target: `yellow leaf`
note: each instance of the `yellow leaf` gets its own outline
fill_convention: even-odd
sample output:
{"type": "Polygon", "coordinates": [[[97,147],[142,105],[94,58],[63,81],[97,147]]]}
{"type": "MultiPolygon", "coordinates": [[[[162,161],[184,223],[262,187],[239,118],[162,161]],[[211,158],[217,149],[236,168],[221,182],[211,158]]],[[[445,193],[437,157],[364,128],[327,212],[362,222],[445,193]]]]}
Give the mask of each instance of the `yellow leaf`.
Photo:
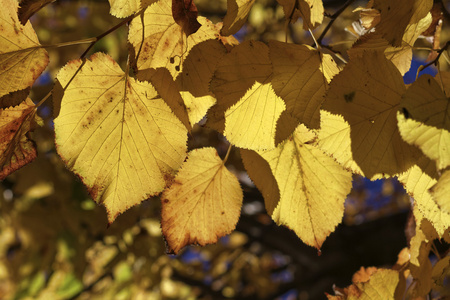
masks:
{"type": "Polygon", "coordinates": [[[203,118],[210,107],[216,103],[214,95],[210,92],[209,85],[217,65],[226,53],[226,50],[223,44],[217,40],[208,40],[198,44],[193,47],[186,58],[183,63],[182,71],[176,79],[181,94],[187,108],[190,121],[192,125],[198,122],[203,118]]]}
{"type": "Polygon", "coordinates": [[[447,213],[450,214],[450,203],[449,199],[450,191],[450,170],[446,170],[441,176],[435,185],[434,185],[430,188],[430,192],[434,200],[438,206],[442,211],[447,213]]]}
{"type": "Polygon", "coordinates": [[[277,224],[285,225],[293,230],[301,238],[303,242],[319,249],[327,237],[342,220],[345,200],[351,188],[352,176],[350,172],[344,170],[334,159],[329,157],[315,145],[316,135],[301,124],[290,138],[272,150],[258,152],[269,164],[277,182],[280,192],[280,200],[272,215],[272,217],[277,224]]]}
{"type": "MultiPolygon", "coordinates": [[[[348,132],[350,133],[351,143],[351,156],[366,177],[370,178],[379,173],[393,175],[404,171],[414,163],[415,158],[420,155],[418,150],[404,142],[398,131],[396,116],[402,94],[406,91],[402,77],[394,65],[378,52],[365,52],[362,56],[353,56],[342,72],[335,76],[332,80],[324,102],[322,108],[335,115],[342,115],[347,124],[340,124],[340,129],[325,130],[332,135],[321,134],[321,147],[340,162],[347,167],[351,167],[348,150],[348,132]]],[[[359,173],[358,169],[351,170],[359,173]]],[[[341,122],[337,118],[334,122],[341,122]]]]}
{"type": "Polygon", "coordinates": [[[221,34],[225,36],[232,35],[238,32],[239,30],[246,21],[251,8],[256,0],[228,0],[227,3],[227,13],[224,18],[223,22],[223,26],[221,30],[221,34]]]}
{"type": "Polygon", "coordinates": [[[300,16],[303,20],[303,28],[306,30],[313,29],[319,25],[322,24],[324,13],[323,3],[322,0],[277,0],[278,3],[283,6],[284,13],[287,20],[291,23],[295,23],[300,16]]]}
{"type": "MultiPolygon", "coordinates": [[[[319,118],[320,110],[328,83],[321,69],[323,64],[322,54],[309,46],[284,43],[275,41],[269,42],[269,53],[273,66],[273,72],[272,85],[275,93],[285,101],[286,105],[286,109],[281,116],[288,115],[298,119],[298,123],[302,123],[311,128],[318,128],[320,124],[319,118]]],[[[336,64],[329,60],[325,63],[332,66],[325,69],[329,70],[337,70],[336,64]]],[[[292,133],[297,126],[292,129],[292,133]]]]}
{"type": "Polygon", "coordinates": [[[76,60],[68,63],[58,74],[58,79],[63,87],[69,84],[62,97],[60,114],[55,120],[55,133],[58,152],[70,169],[80,176],[95,201],[106,206],[110,224],[122,212],[148,198],[161,192],[171,181],[173,175],[183,161],[186,155],[187,130],[161,98],[157,96],[156,90],[148,83],[140,82],[128,77],[108,55],[96,53],[87,61],[76,60]]]}
{"type": "Polygon", "coordinates": [[[347,299],[351,300],[352,299],[365,300],[394,299],[395,290],[399,281],[399,275],[397,271],[385,269],[377,269],[372,272],[367,280],[363,281],[355,282],[353,285],[357,287],[357,291],[353,292],[353,291],[349,294],[347,299]]]}
{"type": "Polygon", "coordinates": [[[275,133],[277,120],[281,114],[285,109],[284,101],[276,95],[270,83],[262,84],[256,81],[252,88],[235,104],[225,112],[225,126],[224,135],[230,143],[241,148],[256,150],[270,149],[275,147],[275,133]]]}
{"type": "Polygon", "coordinates": [[[142,8],[148,6],[153,3],[157,1],[158,0],[142,0],[144,1],[138,0],[108,0],[110,4],[111,8],[110,10],[110,14],[118,18],[124,18],[129,16],[137,12],[142,8]]]}
{"type": "Polygon", "coordinates": [[[255,83],[255,81],[262,83],[268,82],[272,73],[272,66],[269,57],[269,49],[264,43],[255,41],[247,41],[233,48],[230,53],[224,56],[217,66],[215,73],[211,82],[210,89],[216,97],[217,101],[216,105],[211,108],[208,113],[208,120],[207,125],[220,132],[223,132],[225,128],[225,120],[224,113],[241,99],[255,83]]]}
{"type": "Polygon", "coordinates": [[[277,182],[267,161],[262,158],[259,154],[252,150],[240,149],[241,158],[247,173],[258,189],[261,193],[264,198],[265,202],[265,207],[268,214],[272,215],[274,211],[277,206],[280,199],[280,193],[277,182]]]}
{"type": "MultiPolygon", "coordinates": [[[[450,165],[450,101],[448,97],[436,81],[428,74],[422,76],[411,85],[403,97],[401,104],[403,111],[398,113],[398,125],[402,138],[409,143],[417,146],[430,158],[436,161],[438,169],[443,169],[450,165]]],[[[450,80],[444,82],[444,85],[450,85],[450,80]]]]}
{"type": "Polygon", "coordinates": [[[152,72],[149,72],[145,75],[151,75],[145,78],[145,80],[150,82],[156,90],[161,98],[165,101],[175,114],[178,118],[185,126],[190,133],[192,129],[192,126],[189,120],[189,116],[185,104],[181,95],[178,89],[178,84],[174,82],[173,78],[166,68],[159,68],[155,70],[151,69],[152,72]]]}
{"type": "Polygon", "coordinates": [[[398,69],[403,76],[411,67],[412,53],[412,49],[419,35],[429,27],[432,21],[431,14],[429,13],[417,23],[411,24],[408,25],[404,34],[403,34],[401,46],[396,47],[390,46],[388,41],[382,37],[382,33],[374,32],[362,35],[349,51],[349,55],[362,55],[366,50],[375,51],[379,51],[384,53],[387,59],[391,61],[398,69]]]}
{"type": "Polygon", "coordinates": [[[35,80],[37,79],[48,64],[48,55],[45,49],[39,48],[40,44],[30,22],[23,26],[18,19],[17,13],[18,3],[16,0],[3,0],[0,12],[0,26],[2,30],[0,37],[0,98],[9,93],[25,89],[32,86],[35,80]]]}
{"type": "Polygon", "coordinates": [[[177,174],[171,187],[162,193],[162,215],[161,224],[163,233],[172,252],[177,253],[186,245],[195,244],[204,245],[217,242],[218,238],[230,233],[235,227],[239,218],[243,197],[242,189],[236,177],[227,169],[214,148],[202,148],[190,151],[187,160],[177,174]]]}
{"type": "Polygon", "coordinates": [[[352,278],[353,284],[344,289],[338,288],[333,288],[340,293],[336,296],[328,296],[328,299],[342,300],[346,299],[351,300],[355,299],[362,300],[393,300],[395,295],[396,288],[399,283],[399,274],[396,270],[382,269],[378,269],[374,267],[366,268],[362,267],[359,271],[354,274],[352,278]]]}
{"type": "Polygon", "coordinates": [[[409,24],[413,24],[417,23],[429,13],[433,5],[433,0],[416,0],[412,1],[408,0],[400,0],[396,1],[384,0],[372,0],[368,5],[368,7],[376,9],[380,11],[380,23],[376,25],[376,32],[381,34],[390,44],[397,47],[401,46],[404,33],[409,24]]]}
{"type": "Polygon", "coordinates": [[[198,31],[191,35],[187,38],[180,25],[175,22],[172,14],[171,1],[159,0],[145,9],[142,19],[138,17],[133,19],[130,25],[128,40],[132,47],[133,52],[131,56],[132,62],[137,72],[137,77],[142,80],[143,72],[147,69],[167,68],[175,79],[180,72],[183,62],[191,49],[197,44],[203,41],[211,39],[215,39],[219,36],[217,28],[208,20],[202,17],[197,18],[201,25],[198,31]]]}
{"type": "MultiPolygon", "coordinates": [[[[445,232],[450,226],[450,214],[446,211],[442,210],[433,198],[429,191],[432,186],[436,184],[437,180],[436,168],[433,162],[425,158],[423,158],[416,163],[419,165],[415,165],[406,172],[403,173],[398,176],[399,181],[403,183],[408,194],[414,198],[415,204],[422,215],[432,224],[436,231],[439,238],[443,236],[445,232]]],[[[424,232],[428,239],[432,239],[434,235],[431,230],[428,229],[424,232]]]]}
{"type": "Polygon", "coordinates": [[[14,107],[4,109],[0,109],[0,180],[3,180],[7,176],[18,169],[32,161],[36,158],[37,154],[34,142],[29,139],[29,132],[34,130],[37,126],[36,121],[40,120],[36,113],[36,107],[29,97],[28,99],[19,105],[14,107]]]}

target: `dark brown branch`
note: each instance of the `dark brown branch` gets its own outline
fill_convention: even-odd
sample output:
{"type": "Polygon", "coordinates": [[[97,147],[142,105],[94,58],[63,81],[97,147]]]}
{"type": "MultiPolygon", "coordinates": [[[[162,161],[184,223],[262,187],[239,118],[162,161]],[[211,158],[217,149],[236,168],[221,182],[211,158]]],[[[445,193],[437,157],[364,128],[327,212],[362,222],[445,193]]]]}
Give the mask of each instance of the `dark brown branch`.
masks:
{"type": "Polygon", "coordinates": [[[435,59],[430,62],[427,64],[419,67],[417,71],[417,75],[422,71],[428,67],[434,64],[435,65],[436,65],[439,59],[443,52],[447,50],[450,46],[450,40],[448,41],[447,41],[445,45],[441,49],[437,51],[438,54],[435,59]]]}
{"type": "Polygon", "coordinates": [[[347,0],[347,2],[339,9],[332,15],[330,15],[330,16],[326,14],[331,20],[330,21],[317,40],[318,44],[321,45],[322,45],[322,41],[325,36],[335,21],[343,11],[355,1],[356,0],[347,0]]]}

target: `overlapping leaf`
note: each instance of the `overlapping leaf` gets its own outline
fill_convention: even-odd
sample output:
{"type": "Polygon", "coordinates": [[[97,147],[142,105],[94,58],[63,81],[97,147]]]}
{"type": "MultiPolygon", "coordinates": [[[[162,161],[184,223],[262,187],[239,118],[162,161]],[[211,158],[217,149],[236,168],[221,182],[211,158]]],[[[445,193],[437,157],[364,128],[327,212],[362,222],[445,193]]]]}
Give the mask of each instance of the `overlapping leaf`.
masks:
{"type": "Polygon", "coordinates": [[[99,53],[84,62],[77,60],[69,63],[58,73],[58,79],[63,88],[68,85],[63,94],[59,116],[55,120],[55,133],[58,152],[70,169],[80,176],[94,200],[106,206],[110,223],[115,220],[118,214],[152,196],[159,193],[170,184],[173,175],[185,158],[186,152],[187,129],[174,115],[163,99],[159,98],[155,89],[148,83],[140,82],[128,77],[109,56],[99,53]]]}
{"type": "Polygon", "coordinates": [[[415,1],[405,0],[394,1],[386,0],[372,0],[368,5],[368,7],[377,9],[380,13],[380,23],[376,25],[376,32],[381,34],[390,44],[397,47],[401,46],[404,33],[408,25],[417,23],[429,13],[433,4],[433,0],[413,0],[415,1]],[[407,7],[410,9],[405,9],[407,7]]]}
{"type": "Polygon", "coordinates": [[[303,20],[303,27],[305,30],[309,29],[313,29],[322,23],[324,14],[323,4],[322,0],[277,0],[278,3],[283,6],[284,13],[287,20],[292,23],[295,23],[300,16],[303,20]]]}
{"type": "Polygon", "coordinates": [[[321,147],[345,166],[355,172],[361,171],[366,177],[371,178],[377,173],[394,174],[403,172],[414,163],[414,159],[419,155],[418,150],[404,142],[398,131],[396,116],[402,94],[406,91],[401,75],[392,63],[385,58],[383,54],[375,52],[366,52],[361,56],[352,57],[342,72],[333,78],[324,103],[323,109],[335,115],[323,120],[320,136],[321,147]],[[360,167],[355,169],[355,162],[360,167]],[[350,136],[351,142],[347,141],[350,136]],[[351,154],[349,148],[351,144],[351,154]]]}
{"type": "MultiPolygon", "coordinates": [[[[271,41],[269,44],[269,52],[273,67],[273,72],[272,85],[276,94],[284,100],[286,105],[286,109],[280,118],[280,122],[288,122],[292,125],[292,129],[281,135],[280,141],[287,137],[292,133],[299,123],[303,123],[310,128],[318,128],[320,124],[319,118],[321,105],[324,97],[328,82],[338,71],[337,67],[332,58],[322,54],[316,50],[305,45],[297,45],[271,41]],[[335,74],[328,74],[331,72],[335,72],[335,74]],[[293,122],[288,121],[292,118],[293,122]],[[321,71],[325,69],[329,71],[321,71]]],[[[278,131],[284,129],[283,126],[278,126],[278,131]]]]}
{"type": "MultiPolygon", "coordinates": [[[[434,78],[429,75],[423,75],[410,86],[404,96],[401,103],[402,111],[398,116],[398,127],[403,138],[409,143],[417,146],[430,158],[436,161],[438,169],[443,169],[450,165],[450,98],[441,88],[434,78]]],[[[444,73],[438,80],[442,78],[444,86],[450,85],[450,77],[444,73]]]]}
{"type": "Polygon", "coordinates": [[[440,209],[450,215],[450,203],[449,199],[450,191],[450,171],[446,170],[441,176],[435,185],[431,187],[430,192],[434,200],[440,209]]]}
{"type": "Polygon", "coordinates": [[[224,18],[223,22],[223,26],[221,30],[221,34],[225,36],[231,35],[237,33],[247,19],[251,8],[256,0],[228,0],[227,3],[227,13],[224,18]]]}
{"type": "Polygon", "coordinates": [[[27,98],[27,100],[15,107],[0,109],[0,180],[2,180],[11,173],[32,161],[36,158],[37,154],[35,144],[29,137],[29,132],[35,129],[40,119],[36,114],[36,108],[31,99],[27,98]]]}
{"type": "Polygon", "coordinates": [[[391,61],[398,69],[403,76],[410,68],[412,57],[412,49],[419,35],[428,28],[432,20],[431,14],[427,14],[423,19],[416,23],[408,25],[402,38],[402,44],[397,47],[391,46],[387,40],[382,37],[382,34],[376,32],[363,35],[353,46],[349,52],[353,55],[362,55],[367,50],[376,51],[380,51],[384,53],[387,59],[391,61]]]}
{"type": "Polygon", "coordinates": [[[210,88],[216,97],[217,101],[216,105],[212,107],[208,113],[208,125],[222,133],[225,129],[225,112],[239,101],[256,82],[261,83],[260,87],[270,82],[270,78],[272,74],[272,66],[269,57],[269,51],[267,46],[263,42],[247,41],[233,48],[218,64],[211,83],[210,88]]]}
{"type": "Polygon", "coordinates": [[[183,63],[182,71],[176,79],[179,89],[187,109],[190,121],[192,125],[198,122],[203,118],[210,107],[216,103],[216,99],[209,89],[209,84],[212,78],[215,68],[226,52],[224,45],[217,40],[208,40],[198,44],[193,47],[186,58],[183,63]]]}
{"type": "MultiPolygon", "coordinates": [[[[439,205],[433,198],[429,191],[436,183],[438,177],[434,163],[428,159],[421,158],[416,164],[406,172],[402,174],[398,177],[399,181],[403,183],[408,194],[414,198],[415,204],[420,212],[432,225],[435,229],[439,237],[443,236],[445,232],[450,226],[450,213],[447,211],[442,209],[439,205]]],[[[424,232],[428,239],[432,239],[434,235],[432,231],[426,230],[424,232]]]]}
{"type": "MultiPolygon", "coordinates": [[[[20,22],[17,15],[18,2],[14,0],[6,0],[2,2],[2,8],[0,12],[1,33],[0,38],[0,98],[10,93],[26,89],[32,85],[48,64],[48,55],[45,49],[41,48],[35,32],[29,22],[24,27],[20,22]]],[[[26,99],[26,95],[18,102],[26,99]]]]}
{"type": "Polygon", "coordinates": [[[275,147],[275,134],[277,121],[281,114],[285,109],[285,105],[282,99],[276,95],[270,83],[262,84],[256,81],[251,89],[235,104],[225,111],[225,125],[224,136],[234,145],[243,148],[255,150],[270,149],[275,147]]]}
{"type": "Polygon", "coordinates": [[[236,177],[227,169],[214,148],[203,148],[190,151],[187,160],[183,165],[174,180],[173,185],[162,194],[162,218],[161,223],[162,229],[171,251],[177,253],[185,246],[191,244],[204,245],[217,242],[218,238],[230,233],[235,227],[239,218],[243,197],[242,189],[236,177]]]}
{"type": "Polygon", "coordinates": [[[396,270],[382,269],[378,269],[374,267],[366,268],[361,267],[361,268],[358,272],[354,274],[352,279],[353,283],[352,285],[344,289],[337,289],[341,292],[339,296],[333,296],[327,295],[329,300],[357,299],[364,300],[394,299],[395,291],[399,282],[399,274],[396,270]]]}
{"type": "Polygon", "coordinates": [[[272,218],[280,225],[285,225],[295,231],[298,236],[307,244],[319,249],[327,237],[342,220],[345,199],[351,188],[352,177],[350,172],[343,169],[334,159],[329,157],[315,145],[317,136],[301,124],[293,134],[291,138],[280,144],[273,150],[262,151],[258,152],[269,164],[280,191],[280,199],[272,214],[272,218]]]}
{"type": "Polygon", "coordinates": [[[164,67],[168,69],[174,78],[180,73],[183,62],[192,47],[203,41],[217,38],[219,30],[207,19],[199,17],[198,20],[202,26],[198,30],[197,32],[186,37],[181,26],[176,23],[172,15],[172,10],[171,1],[160,0],[145,9],[142,18],[134,18],[130,25],[128,40],[132,47],[132,61],[136,70],[139,79],[144,79],[140,76],[145,76],[145,69],[164,67]]]}

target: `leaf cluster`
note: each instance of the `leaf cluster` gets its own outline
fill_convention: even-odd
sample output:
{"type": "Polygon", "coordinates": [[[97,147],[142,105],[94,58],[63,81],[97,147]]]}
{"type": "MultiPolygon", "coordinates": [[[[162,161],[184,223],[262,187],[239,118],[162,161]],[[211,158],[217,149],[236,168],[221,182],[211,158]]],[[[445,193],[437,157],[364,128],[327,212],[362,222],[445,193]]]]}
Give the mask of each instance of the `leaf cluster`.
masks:
{"type": "MultiPolygon", "coordinates": [[[[392,270],[364,269],[357,273],[350,287],[339,291],[329,299],[358,298],[378,294],[385,299],[400,298],[406,293],[422,296],[434,289],[439,290],[448,274],[448,256],[440,258],[433,267],[428,257],[435,239],[444,239],[449,243],[450,211],[449,200],[450,160],[449,73],[441,70],[436,76],[422,75],[410,86],[405,85],[402,77],[410,68],[414,46],[423,33],[431,42],[429,65],[439,63],[450,44],[440,47],[440,32],[442,28],[442,9],[430,0],[399,1],[373,0],[355,10],[359,15],[348,30],[358,38],[344,55],[323,42],[332,23],[354,1],[349,1],[333,15],[325,14],[321,0],[278,0],[285,16],[287,26],[301,18],[304,30],[311,32],[315,46],[277,41],[265,43],[252,40],[240,43],[233,37],[245,23],[255,0],[229,0],[223,23],[216,24],[199,15],[193,0],[110,0],[111,14],[124,20],[103,35],[77,42],[91,44],[79,58],[68,62],[58,73],[52,93],[56,150],[66,166],[81,179],[93,200],[105,206],[110,224],[123,212],[154,196],[161,198],[161,226],[170,252],[177,253],[188,244],[207,245],[232,232],[238,221],[244,195],[237,177],[225,164],[230,155],[240,155],[247,173],[263,195],[267,212],[276,223],[292,229],[304,243],[319,249],[342,220],[345,199],[350,191],[353,173],[370,179],[397,177],[411,197],[416,225],[415,234],[392,270]],[[124,70],[107,54],[98,52],[86,58],[88,52],[103,36],[128,23],[128,62],[124,70]],[[187,148],[189,138],[199,125],[214,130],[226,137],[230,147],[223,159],[213,147],[187,148]],[[332,19],[316,40],[312,31],[323,23],[326,15],[332,19]],[[405,292],[406,279],[410,276],[418,282],[405,292]]],[[[36,9],[36,5],[23,5],[19,11],[16,0],[2,0],[0,62],[0,152],[1,180],[38,157],[31,133],[43,123],[36,111],[50,95],[35,103],[28,97],[31,87],[50,61],[45,46],[41,45],[28,19],[36,9]]]]}

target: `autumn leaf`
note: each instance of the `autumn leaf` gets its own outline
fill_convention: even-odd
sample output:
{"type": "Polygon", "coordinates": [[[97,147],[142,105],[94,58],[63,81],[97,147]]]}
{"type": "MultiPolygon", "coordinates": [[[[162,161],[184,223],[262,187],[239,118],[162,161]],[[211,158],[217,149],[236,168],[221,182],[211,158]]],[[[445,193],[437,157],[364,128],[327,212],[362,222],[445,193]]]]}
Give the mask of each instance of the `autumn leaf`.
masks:
{"type": "Polygon", "coordinates": [[[274,176],[270,167],[269,163],[260,156],[257,152],[250,150],[240,149],[241,158],[247,173],[258,189],[261,193],[264,198],[266,211],[271,216],[277,206],[280,199],[280,191],[276,180],[274,176]]]}
{"type": "Polygon", "coordinates": [[[328,119],[321,122],[324,126],[320,135],[321,147],[347,168],[351,168],[353,172],[362,172],[366,177],[371,178],[376,174],[382,173],[393,175],[407,170],[407,168],[413,165],[414,161],[420,154],[415,148],[405,143],[398,132],[396,116],[402,94],[406,91],[401,75],[392,63],[385,58],[383,54],[376,52],[366,52],[361,56],[352,57],[342,72],[335,76],[331,83],[324,102],[321,108],[337,116],[334,120],[328,119]],[[359,166],[360,170],[354,167],[352,160],[359,166]],[[351,146],[351,153],[347,152],[349,143],[351,146]],[[350,135],[351,142],[347,141],[350,135]],[[339,119],[341,115],[344,120],[339,119]]]}
{"type": "MultiPolygon", "coordinates": [[[[378,269],[374,267],[366,268],[361,267],[361,268],[358,272],[354,274],[352,280],[353,284],[347,288],[343,289],[345,299],[371,300],[384,299],[394,299],[395,292],[399,279],[399,274],[396,270],[378,269]]],[[[329,297],[328,299],[333,299],[329,297]]]]}
{"type": "Polygon", "coordinates": [[[431,14],[427,14],[423,19],[416,23],[408,25],[402,37],[402,44],[397,47],[391,46],[387,40],[383,38],[381,34],[376,32],[365,34],[358,39],[349,51],[349,55],[362,55],[366,50],[375,51],[379,51],[384,53],[387,59],[391,61],[398,69],[403,76],[411,68],[412,52],[413,47],[420,34],[428,28],[432,20],[431,14]]]}
{"type": "Polygon", "coordinates": [[[118,18],[124,18],[133,15],[133,14],[138,12],[141,8],[144,8],[152,4],[158,0],[108,0],[110,4],[111,8],[110,9],[110,14],[118,18]]]}
{"type": "Polygon", "coordinates": [[[51,3],[55,1],[56,0],[24,0],[20,2],[20,6],[18,10],[18,17],[22,25],[25,25],[31,16],[33,15],[42,8],[51,3]]]}
{"type": "MultiPolygon", "coordinates": [[[[24,27],[20,22],[17,15],[18,2],[14,0],[6,0],[2,2],[2,8],[0,11],[0,26],[2,30],[0,37],[0,98],[10,93],[26,89],[32,85],[48,64],[48,55],[45,49],[41,48],[37,37],[29,21],[24,27]]],[[[25,100],[25,97],[20,100],[25,100]]]]}
{"type": "MultiPolygon", "coordinates": [[[[427,219],[433,226],[439,238],[443,236],[445,232],[450,226],[450,213],[447,211],[442,209],[439,205],[433,198],[429,191],[436,183],[438,177],[435,164],[430,160],[426,158],[422,158],[411,168],[398,176],[399,181],[404,185],[406,190],[409,195],[414,198],[415,204],[423,217],[427,219]]],[[[429,229],[423,232],[429,240],[436,235],[429,229]]]]}
{"type": "Polygon", "coordinates": [[[145,76],[145,70],[150,69],[156,69],[162,67],[168,69],[175,79],[180,72],[183,62],[191,49],[197,44],[206,40],[219,38],[219,30],[207,19],[199,17],[197,21],[202,25],[197,32],[186,37],[181,26],[176,23],[172,15],[172,6],[170,1],[160,0],[145,9],[142,18],[134,18],[131,22],[129,31],[128,40],[131,45],[131,60],[134,67],[137,72],[138,79],[143,80],[141,76],[145,76]]]}
{"type": "Polygon", "coordinates": [[[215,104],[216,100],[209,88],[209,85],[217,65],[226,53],[225,46],[217,40],[208,40],[198,44],[193,47],[186,58],[183,63],[182,71],[176,79],[180,92],[186,106],[190,121],[192,125],[200,121],[205,115],[209,108],[215,104]]]}
{"type": "Polygon", "coordinates": [[[391,45],[398,47],[402,45],[402,38],[406,29],[409,24],[417,23],[429,13],[433,5],[433,0],[401,0],[397,1],[383,0],[371,0],[368,5],[368,8],[372,8],[377,9],[380,13],[380,23],[376,25],[376,32],[381,34],[391,45]],[[405,7],[411,8],[406,10],[405,7]]]}
{"type": "MultiPolygon", "coordinates": [[[[438,169],[443,169],[450,165],[450,111],[449,98],[441,88],[436,80],[427,74],[420,77],[410,86],[403,97],[401,102],[402,110],[398,115],[398,125],[402,138],[407,142],[418,147],[431,159],[436,161],[438,169]]],[[[444,86],[450,84],[450,76],[437,77],[439,81],[443,77],[443,81],[444,86]]]]}
{"type": "Polygon", "coordinates": [[[42,122],[40,118],[36,115],[36,107],[29,97],[28,99],[19,105],[11,108],[0,109],[0,180],[3,180],[7,176],[13,172],[34,160],[37,155],[35,143],[29,138],[29,133],[37,127],[37,122],[42,122]]]}
{"type": "Polygon", "coordinates": [[[209,111],[207,125],[212,128],[220,132],[225,131],[225,112],[239,101],[255,84],[255,82],[264,83],[270,82],[270,77],[272,74],[272,66],[269,57],[269,48],[263,42],[249,41],[241,44],[233,48],[230,53],[226,54],[218,64],[210,85],[211,90],[217,99],[217,103],[209,111]]]}
{"type": "Polygon", "coordinates": [[[448,198],[450,194],[450,171],[446,170],[440,177],[436,183],[437,184],[433,185],[430,189],[430,192],[434,200],[437,204],[440,209],[450,215],[450,202],[448,198]]]}
{"type": "Polygon", "coordinates": [[[172,0],[172,14],[174,19],[177,24],[181,26],[182,29],[186,36],[188,36],[196,32],[202,25],[197,21],[198,11],[195,5],[193,0],[172,0]]]}
{"type": "Polygon", "coordinates": [[[106,206],[110,223],[114,221],[118,214],[160,192],[170,184],[172,177],[185,158],[186,152],[187,129],[174,115],[163,99],[159,98],[156,91],[149,83],[141,82],[128,77],[108,55],[96,53],[87,61],[77,60],[69,62],[59,73],[57,77],[63,88],[68,85],[61,99],[61,109],[59,115],[55,120],[55,134],[58,153],[70,169],[79,175],[94,200],[106,206]]]}
{"type": "Polygon", "coordinates": [[[273,66],[273,72],[272,85],[276,94],[283,99],[286,105],[286,109],[280,118],[280,122],[283,122],[286,117],[292,117],[298,120],[292,129],[286,136],[287,137],[292,133],[299,123],[302,123],[308,127],[316,129],[320,126],[320,109],[328,84],[325,74],[322,73],[323,63],[334,64],[326,69],[338,71],[337,67],[332,59],[325,62],[322,59],[322,54],[309,46],[284,43],[275,41],[269,42],[269,53],[273,66]]]}
{"type": "Polygon", "coordinates": [[[315,133],[307,129],[304,125],[300,125],[293,134],[291,138],[282,143],[272,150],[257,151],[269,164],[280,191],[280,201],[271,216],[277,224],[287,226],[297,234],[303,242],[319,250],[326,238],[342,220],[344,208],[344,202],[351,188],[352,177],[351,173],[345,170],[334,160],[317,147],[316,142],[317,137],[315,133]]]}
{"type": "Polygon", "coordinates": [[[238,180],[225,166],[214,148],[203,148],[190,151],[188,157],[175,178],[172,186],[161,195],[162,205],[161,222],[162,230],[171,251],[176,254],[186,245],[195,244],[204,245],[217,242],[218,238],[230,233],[235,227],[239,218],[243,199],[243,194],[238,180]]]}
{"type": "Polygon", "coordinates": [[[255,1],[256,0],[231,0],[227,2],[227,13],[223,20],[223,26],[221,30],[221,35],[227,36],[237,33],[246,21],[252,7],[255,1]]]}
{"type": "Polygon", "coordinates": [[[303,20],[303,27],[305,30],[312,29],[316,28],[318,25],[322,24],[324,13],[323,3],[322,0],[276,0],[283,8],[285,15],[286,19],[291,23],[295,23],[300,16],[303,20]]]}
{"type": "Polygon", "coordinates": [[[275,137],[276,125],[279,117],[285,108],[284,101],[276,95],[270,83],[262,84],[256,81],[251,89],[235,104],[225,111],[225,129],[223,134],[227,138],[229,142],[238,147],[248,149],[257,150],[270,149],[275,147],[275,137]]]}
{"type": "Polygon", "coordinates": [[[160,96],[166,103],[171,109],[181,122],[185,125],[186,129],[190,132],[192,128],[184,101],[178,89],[178,85],[174,81],[171,75],[167,69],[163,68],[159,68],[153,71],[149,78],[146,78],[146,81],[149,81],[154,87],[160,96]]]}

